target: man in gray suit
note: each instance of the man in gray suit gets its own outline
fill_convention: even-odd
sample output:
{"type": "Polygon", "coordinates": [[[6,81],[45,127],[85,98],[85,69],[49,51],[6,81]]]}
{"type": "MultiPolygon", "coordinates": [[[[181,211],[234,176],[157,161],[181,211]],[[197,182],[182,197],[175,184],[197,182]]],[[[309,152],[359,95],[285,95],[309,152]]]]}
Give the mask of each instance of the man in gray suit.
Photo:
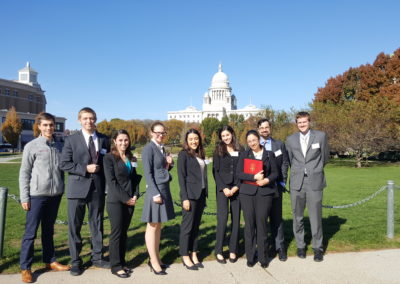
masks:
{"type": "Polygon", "coordinates": [[[79,122],[81,123],[82,129],[71,136],[66,137],[61,157],[60,166],[61,170],[68,172],[68,189],[67,193],[68,205],[69,246],[72,268],[71,266],[70,275],[77,276],[83,273],[81,254],[82,246],[82,239],[80,233],[84,218],[86,205],[89,211],[88,218],[90,229],[92,250],[91,259],[94,266],[101,268],[110,268],[110,264],[102,259],[103,239],[103,221],[105,197],[105,181],[103,167],[103,157],[109,150],[110,146],[109,139],[104,135],[96,131],[96,113],[90,108],[87,107],[80,110],[78,117],[79,122]]]}
{"type": "Polygon", "coordinates": [[[323,261],[323,246],[322,242],[323,238],[322,225],[322,205],[323,189],[326,185],[324,171],[324,167],[328,161],[329,157],[328,139],[325,133],[320,131],[310,129],[310,115],[306,112],[299,112],[296,116],[296,122],[299,132],[288,137],[286,141],[286,148],[288,153],[291,170],[290,175],[290,189],[293,217],[293,229],[297,245],[297,256],[304,259],[306,256],[304,237],[304,228],[303,219],[305,206],[307,205],[311,227],[312,237],[312,245],[314,252],[314,260],[318,262],[323,261]]]}

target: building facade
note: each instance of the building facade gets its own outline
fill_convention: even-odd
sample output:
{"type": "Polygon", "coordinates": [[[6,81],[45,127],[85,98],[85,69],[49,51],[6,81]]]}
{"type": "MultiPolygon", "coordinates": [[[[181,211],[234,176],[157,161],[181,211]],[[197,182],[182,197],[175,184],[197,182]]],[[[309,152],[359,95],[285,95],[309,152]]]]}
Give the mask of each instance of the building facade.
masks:
{"type": "Polygon", "coordinates": [[[202,110],[198,110],[192,106],[187,107],[185,110],[175,111],[168,111],[168,120],[175,119],[187,122],[197,122],[199,123],[204,119],[208,117],[213,117],[222,120],[223,117],[232,114],[243,115],[245,119],[251,116],[259,114],[262,110],[251,104],[242,109],[237,109],[237,100],[235,95],[233,94],[228,77],[222,70],[222,65],[219,63],[218,70],[212,78],[210,87],[203,97],[203,101],[202,110]]]}
{"type": "MultiPolygon", "coordinates": [[[[43,90],[38,82],[38,72],[31,68],[29,61],[25,67],[18,71],[18,80],[12,80],[0,79],[0,143],[6,143],[1,133],[2,125],[6,118],[6,114],[11,107],[15,107],[18,115],[21,120],[23,128],[20,141],[22,146],[34,138],[32,125],[34,124],[36,115],[41,112],[46,111],[46,103],[45,91],[43,90]]],[[[56,134],[61,136],[64,131],[65,118],[61,117],[56,117],[56,134]]]]}

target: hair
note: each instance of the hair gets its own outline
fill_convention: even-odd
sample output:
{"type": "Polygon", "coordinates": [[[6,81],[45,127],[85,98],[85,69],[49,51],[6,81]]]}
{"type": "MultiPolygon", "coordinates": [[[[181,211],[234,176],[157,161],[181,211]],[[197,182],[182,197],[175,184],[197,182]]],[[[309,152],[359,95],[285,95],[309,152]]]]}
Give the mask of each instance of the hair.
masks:
{"type": "Polygon", "coordinates": [[[231,133],[232,137],[231,145],[233,146],[234,151],[238,151],[243,150],[241,146],[238,142],[234,130],[231,126],[227,125],[223,125],[218,131],[218,134],[219,140],[216,145],[216,147],[214,153],[221,157],[228,154],[227,148],[227,144],[226,143],[222,141],[222,133],[223,131],[227,131],[231,133]]]}
{"type": "Polygon", "coordinates": [[[112,136],[113,144],[111,149],[111,153],[118,159],[122,159],[121,158],[119,151],[118,151],[114,142],[120,134],[123,134],[128,136],[129,143],[127,149],[125,150],[125,154],[128,159],[131,160],[133,156],[130,149],[131,147],[130,137],[127,131],[123,129],[121,129],[116,131],[115,131],[112,136]]]}
{"type": "Polygon", "coordinates": [[[297,124],[297,119],[300,118],[307,117],[309,122],[310,120],[311,122],[310,115],[309,113],[304,111],[301,111],[297,113],[296,116],[295,121],[297,124]]]}
{"type": "Polygon", "coordinates": [[[260,127],[262,123],[267,122],[268,122],[269,126],[271,126],[271,123],[269,119],[265,118],[261,119],[257,122],[257,127],[259,128],[260,127]]]}
{"type": "Polygon", "coordinates": [[[192,128],[188,130],[185,135],[185,139],[183,145],[183,150],[187,152],[190,156],[197,157],[204,159],[205,159],[205,153],[202,142],[202,139],[199,131],[193,128],[192,128]],[[199,139],[199,144],[196,150],[194,150],[191,148],[189,146],[187,141],[189,134],[191,134],[192,133],[198,135],[199,139]]]}
{"type": "Polygon", "coordinates": [[[155,128],[157,126],[161,126],[165,129],[166,128],[164,124],[162,123],[163,122],[157,121],[153,123],[152,123],[150,127],[150,129],[153,133],[155,128]]]}
{"type": "Polygon", "coordinates": [[[260,139],[260,137],[259,133],[255,130],[249,130],[246,134],[246,141],[248,137],[248,136],[253,135],[255,135],[258,139],[259,141],[260,139]]]}
{"type": "Polygon", "coordinates": [[[82,113],[90,113],[94,115],[95,120],[97,120],[97,116],[95,111],[91,108],[89,107],[85,107],[81,109],[78,113],[78,121],[81,117],[82,113]]]}
{"type": "Polygon", "coordinates": [[[37,125],[40,125],[42,121],[43,120],[49,120],[53,121],[54,124],[55,122],[55,116],[49,113],[45,112],[41,112],[36,116],[35,121],[37,125]]]}

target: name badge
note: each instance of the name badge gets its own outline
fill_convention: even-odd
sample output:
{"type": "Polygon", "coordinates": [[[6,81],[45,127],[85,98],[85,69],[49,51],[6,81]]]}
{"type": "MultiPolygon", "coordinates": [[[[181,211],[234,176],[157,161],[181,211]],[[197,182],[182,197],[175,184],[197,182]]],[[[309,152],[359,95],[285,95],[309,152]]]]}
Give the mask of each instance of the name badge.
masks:
{"type": "Polygon", "coordinates": [[[319,143],[315,143],[313,144],[312,145],[312,149],[316,149],[320,148],[320,144],[319,143]]]}
{"type": "Polygon", "coordinates": [[[204,161],[207,166],[210,162],[208,159],[205,159],[204,161]]]}
{"type": "Polygon", "coordinates": [[[100,154],[105,155],[107,152],[107,150],[103,148],[100,150],[100,154]]]}
{"type": "Polygon", "coordinates": [[[131,162],[131,166],[135,168],[137,167],[137,162],[131,162]]]}
{"type": "Polygon", "coordinates": [[[232,151],[234,152],[229,152],[229,154],[233,157],[238,157],[239,153],[238,151],[232,151]]]}
{"type": "Polygon", "coordinates": [[[282,152],[280,149],[274,152],[274,153],[277,158],[279,156],[282,155],[282,152]]]}

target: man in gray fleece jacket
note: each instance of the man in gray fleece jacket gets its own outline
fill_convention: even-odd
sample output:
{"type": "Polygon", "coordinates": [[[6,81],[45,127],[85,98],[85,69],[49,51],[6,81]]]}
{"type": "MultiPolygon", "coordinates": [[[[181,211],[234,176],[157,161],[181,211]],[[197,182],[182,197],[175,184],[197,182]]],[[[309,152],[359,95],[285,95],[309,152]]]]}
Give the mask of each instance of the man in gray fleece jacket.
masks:
{"type": "Polygon", "coordinates": [[[54,227],[62,195],[64,191],[64,174],[59,168],[59,161],[63,143],[55,140],[53,135],[55,128],[55,117],[48,113],[42,112],[35,118],[41,135],[27,144],[24,149],[19,178],[20,196],[22,208],[26,211],[26,219],[25,232],[22,241],[20,257],[20,265],[22,277],[22,281],[28,283],[32,282],[32,276],[31,267],[33,260],[34,246],[34,242],[39,224],[41,223],[42,235],[41,233],[42,244],[43,260],[48,270],[63,271],[69,270],[69,266],[60,264],[56,260],[53,241],[54,227]]]}

